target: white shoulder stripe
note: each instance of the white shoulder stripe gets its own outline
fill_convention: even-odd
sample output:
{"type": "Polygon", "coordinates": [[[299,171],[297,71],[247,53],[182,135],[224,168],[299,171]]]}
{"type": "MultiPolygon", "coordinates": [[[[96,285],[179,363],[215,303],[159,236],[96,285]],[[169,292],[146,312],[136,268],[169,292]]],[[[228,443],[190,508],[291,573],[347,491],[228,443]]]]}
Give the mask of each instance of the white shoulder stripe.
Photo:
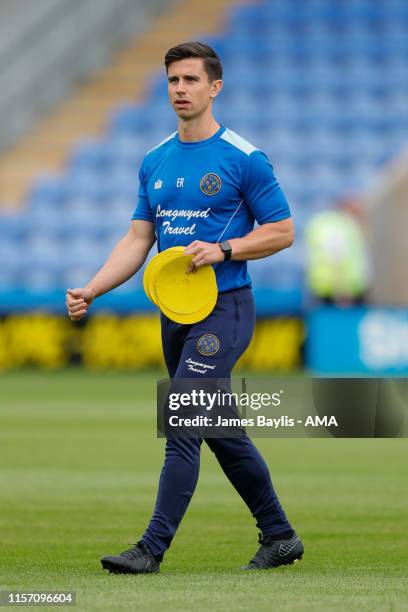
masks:
{"type": "Polygon", "coordinates": [[[177,130],[162,141],[157,145],[151,149],[147,151],[146,155],[147,154],[158,148],[167,142],[175,137],[177,133],[177,130]]]}
{"type": "Polygon", "coordinates": [[[257,150],[257,148],[237,134],[227,128],[221,136],[221,138],[228,142],[248,155],[257,150]]]}

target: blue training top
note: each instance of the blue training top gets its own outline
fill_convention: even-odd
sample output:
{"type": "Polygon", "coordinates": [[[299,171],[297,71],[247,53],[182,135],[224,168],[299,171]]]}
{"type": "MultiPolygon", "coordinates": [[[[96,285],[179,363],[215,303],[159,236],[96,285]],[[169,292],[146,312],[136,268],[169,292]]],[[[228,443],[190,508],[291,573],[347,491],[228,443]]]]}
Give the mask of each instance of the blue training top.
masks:
{"type": "MultiPolygon", "coordinates": [[[[272,166],[264,154],[234,132],[221,126],[217,133],[208,139],[196,142],[181,142],[176,132],[147,153],[141,165],[139,176],[140,183],[138,204],[132,218],[154,222],[159,251],[175,246],[187,246],[196,239],[212,243],[245,236],[253,229],[255,220],[261,225],[290,217],[290,210],[286,199],[274,175],[272,166]]],[[[219,292],[251,285],[246,262],[231,260],[214,265],[219,292]]]]}

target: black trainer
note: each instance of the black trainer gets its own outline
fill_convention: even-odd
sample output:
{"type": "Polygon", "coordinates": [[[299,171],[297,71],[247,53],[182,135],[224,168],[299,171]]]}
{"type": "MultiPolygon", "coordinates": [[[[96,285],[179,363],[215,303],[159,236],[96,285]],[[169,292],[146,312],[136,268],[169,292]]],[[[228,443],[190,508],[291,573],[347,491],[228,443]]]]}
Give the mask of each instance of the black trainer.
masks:
{"type": "Polygon", "coordinates": [[[288,539],[282,539],[278,540],[274,539],[270,536],[259,534],[259,544],[261,545],[253,558],[248,565],[241,568],[246,570],[274,568],[283,565],[290,565],[301,559],[304,552],[304,547],[302,542],[295,532],[292,537],[288,539]]]}
{"type": "Polygon", "coordinates": [[[146,544],[139,542],[131,548],[121,553],[117,556],[106,556],[101,559],[102,568],[109,570],[110,573],[129,574],[156,573],[160,571],[160,564],[152,554],[146,544]]]}

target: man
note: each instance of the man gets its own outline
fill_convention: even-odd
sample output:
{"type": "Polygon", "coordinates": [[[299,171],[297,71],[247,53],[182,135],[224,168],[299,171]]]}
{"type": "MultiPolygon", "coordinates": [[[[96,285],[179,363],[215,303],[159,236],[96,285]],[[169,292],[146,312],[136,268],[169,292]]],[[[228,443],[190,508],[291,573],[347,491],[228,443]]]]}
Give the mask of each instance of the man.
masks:
{"type": "MultiPolygon", "coordinates": [[[[118,244],[105,264],[85,288],[68,289],[67,304],[71,319],[75,321],[85,316],[93,300],[127,280],[142,266],[157,237],[159,251],[178,245],[186,246],[185,254],[193,256],[190,272],[203,265],[215,265],[219,296],[213,312],[201,322],[191,325],[178,324],[161,315],[163,350],[170,379],[202,378],[213,372],[217,378],[229,379],[233,367],[250,342],[254,330],[255,312],[245,261],[269,256],[292,244],[294,231],[287,202],[275,178],[266,156],[236,134],[217,123],[212,113],[213,101],[222,89],[222,67],[218,55],[205,44],[196,42],[181,44],[169,50],[165,57],[170,102],[178,117],[178,131],[147,153],[141,167],[139,199],[128,233],[118,244]],[[255,218],[261,226],[253,231],[255,218]]],[[[302,557],[303,545],[286,518],[275,493],[266,464],[253,444],[244,433],[241,437],[205,439],[223,470],[254,516],[261,532],[259,549],[245,569],[264,569],[294,562],[302,557]]],[[[198,478],[201,438],[168,438],[155,509],[145,533],[135,546],[117,556],[106,556],[101,561],[103,567],[117,573],[156,573],[193,495],[198,478]]]]}
{"type": "Polygon", "coordinates": [[[342,306],[348,306],[362,304],[366,301],[370,288],[371,274],[368,247],[363,225],[363,212],[357,201],[350,198],[338,201],[335,208],[323,211],[312,216],[305,229],[305,241],[307,260],[306,278],[311,293],[317,302],[342,306]]]}

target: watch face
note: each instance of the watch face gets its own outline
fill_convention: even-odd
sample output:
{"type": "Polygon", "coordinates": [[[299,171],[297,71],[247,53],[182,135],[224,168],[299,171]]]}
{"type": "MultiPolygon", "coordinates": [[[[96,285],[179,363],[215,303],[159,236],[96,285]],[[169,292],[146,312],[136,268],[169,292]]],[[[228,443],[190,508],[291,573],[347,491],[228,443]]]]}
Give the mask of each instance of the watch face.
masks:
{"type": "Polygon", "coordinates": [[[231,258],[232,250],[230,243],[227,241],[223,241],[225,242],[221,243],[221,248],[224,253],[226,261],[227,260],[229,260],[231,258]]]}

